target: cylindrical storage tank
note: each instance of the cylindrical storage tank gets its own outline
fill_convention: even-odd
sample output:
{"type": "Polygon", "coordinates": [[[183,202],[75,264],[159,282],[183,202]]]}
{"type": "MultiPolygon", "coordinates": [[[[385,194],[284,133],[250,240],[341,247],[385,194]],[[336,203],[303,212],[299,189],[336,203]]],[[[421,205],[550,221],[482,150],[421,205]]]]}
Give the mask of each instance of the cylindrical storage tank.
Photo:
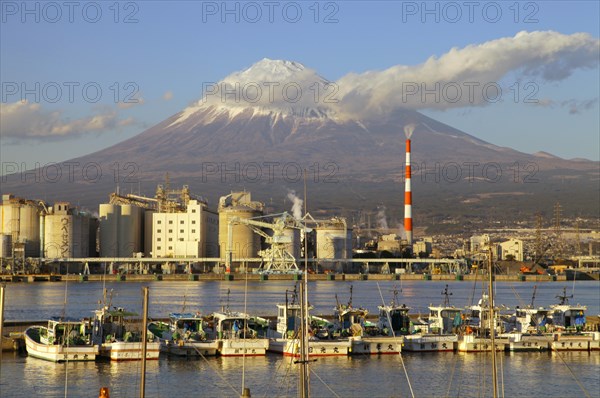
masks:
{"type": "Polygon", "coordinates": [[[299,229],[295,228],[287,228],[282,232],[286,238],[290,240],[290,243],[285,246],[287,251],[294,256],[295,259],[299,259],[301,255],[301,234],[299,229]]]}
{"type": "Polygon", "coordinates": [[[119,248],[118,253],[118,257],[134,257],[133,253],[141,252],[141,215],[142,209],[137,206],[131,205],[122,205],[118,226],[118,244],[119,248]]]}
{"type": "Polygon", "coordinates": [[[100,257],[118,257],[118,231],[120,208],[118,205],[108,204],[100,204],[99,209],[100,237],[99,241],[100,247],[100,257]]]}
{"type": "Polygon", "coordinates": [[[153,218],[154,210],[144,210],[144,223],[143,227],[144,243],[144,257],[151,257],[150,253],[151,253],[152,249],[153,223],[153,218]]]}
{"type": "MultiPolygon", "coordinates": [[[[241,258],[256,258],[260,249],[260,238],[249,226],[242,224],[233,224],[232,229],[232,261],[236,261],[241,258]]],[[[226,258],[228,241],[228,232],[229,222],[232,218],[237,217],[241,219],[248,219],[260,216],[261,212],[257,210],[240,206],[221,209],[219,213],[219,238],[220,254],[221,258],[226,258]]]]}
{"type": "Polygon", "coordinates": [[[40,239],[39,211],[36,205],[24,204],[19,207],[19,241],[25,243],[25,257],[39,257],[40,239]]]}
{"type": "Polygon", "coordinates": [[[75,225],[73,238],[74,246],[73,257],[89,257],[90,253],[90,222],[91,218],[88,213],[78,213],[74,218],[75,225]]]}
{"type": "Polygon", "coordinates": [[[74,217],[71,215],[59,214],[49,214],[45,216],[44,251],[44,257],[49,258],[65,258],[74,257],[73,253],[74,243],[73,239],[74,221],[74,217]]]}
{"type": "Polygon", "coordinates": [[[0,213],[1,221],[1,228],[0,232],[6,235],[12,235],[13,229],[13,206],[10,202],[6,202],[1,205],[1,215],[0,213]]]}
{"type": "Polygon", "coordinates": [[[347,242],[347,231],[343,226],[339,227],[331,226],[326,227],[321,227],[316,229],[317,251],[317,258],[322,259],[343,259],[347,258],[346,253],[349,242],[347,242]]]}
{"type": "Polygon", "coordinates": [[[5,258],[12,257],[11,242],[11,235],[4,234],[0,234],[0,258],[5,258]]]}

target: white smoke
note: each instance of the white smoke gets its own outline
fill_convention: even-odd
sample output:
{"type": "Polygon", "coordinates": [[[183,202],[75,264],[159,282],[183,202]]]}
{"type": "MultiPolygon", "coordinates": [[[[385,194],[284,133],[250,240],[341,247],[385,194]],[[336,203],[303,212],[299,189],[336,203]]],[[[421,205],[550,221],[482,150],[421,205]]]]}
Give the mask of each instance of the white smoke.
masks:
{"type": "Polygon", "coordinates": [[[292,206],[291,210],[293,215],[295,219],[300,220],[302,217],[302,212],[303,200],[299,198],[294,190],[289,190],[287,196],[288,199],[292,202],[292,206]]]}
{"type": "Polygon", "coordinates": [[[416,127],[416,124],[412,123],[404,126],[404,132],[407,139],[410,139],[416,127]]]}
{"type": "Polygon", "coordinates": [[[388,225],[386,215],[386,207],[384,206],[380,206],[377,213],[376,218],[377,226],[379,229],[383,229],[387,230],[388,229],[388,225]]]}

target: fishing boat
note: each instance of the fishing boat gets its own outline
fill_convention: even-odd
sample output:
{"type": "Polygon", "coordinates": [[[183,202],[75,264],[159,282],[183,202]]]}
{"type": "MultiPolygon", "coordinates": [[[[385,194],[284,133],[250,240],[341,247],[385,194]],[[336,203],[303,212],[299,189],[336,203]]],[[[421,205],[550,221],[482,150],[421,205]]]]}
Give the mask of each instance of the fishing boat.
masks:
{"type": "MultiPolygon", "coordinates": [[[[352,304],[352,293],[353,287],[350,285],[350,298],[347,304],[340,304],[336,294],[336,306],[334,310],[334,325],[332,334],[334,338],[343,338],[347,337],[351,344],[350,351],[350,355],[367,355],[398,354],[402,348],[402,338],[391,335],[384,335],[376,323],[371,322],[367,320],[368,310],[361,307],[354,307],[352,304]]],[[[409,308],[401,309],[397,307],[392,309],[384,305],[384,311],[399,311],[404,314],[409,308]]]]}
{"type": "Polygon", "coordinates": [[[550,349],[554,351],[577,351],[600,350],[600,333],[596,332],[585,332],[586,326],[586,318],[585,314],[587,307],[579,304],[575,305],[569,304],[569,298],[573,298],[573,295],[567,296],[565,287],[562,295],[556,295],[560,302],[555,305],[551,305],[551,319],[554,329],[553,338],[550,344],[550,349]]]}
{"type": "Polygon", "coordinates": [[[214,340],[208,340],[207,335],[204,329],[204,320],[200,313],[170,313],[168,322],[157,321],[149,323],[148,329],[152,336],[156,336],[160,342],[160,350],[170,355],[190,357],[211,356],[217,355],[217,342],[214,340]]]}
{"type": "Polygon", "coordinates": [[[554,330],[550,315],[551,309],[543,307],[535,307],[534,303],[537,286],[534,287],[531,304],[523,307],[516,306],[514,314],[505,318],[505,329],[507,332],[498,336],[508,340],[505,345],[505,349],[512,352],[523,351],[547,351],[552,338],[550,333],[554,330]]]}
{"type": "Polygon", "coordinates": [[[269,339],[260,335],[256,328],[259,327],[261,331],[268,320],[258,317],[254,317],[242,312],[235,312],[227,309],[220,312],[215,312],[207,317],[207,326],[206,331],[209,340],[215,341],[218,355],[225,356],[264,356],[269,346],[269,339]]]}
{"type": "Polygon", "coordinates": [[[53,318],[48,321],[47,326],[31,326],[24,331],[27,354],[33,357],[55,362],[76,361],[94,361],[99,352],[98,345],[93,345],[91,339],[91,325],[89,320],[84,320],[61,318],[53,318]]]}
{"type": "MultiPolygon", "coordinates": [[[[110,305],[103,305],[100,309],[95,311],[93,322],[92,337],[92,342],[99,347],[99,356],[117,361],[136,360],[141,360],[143,350],[141,333],[133,331],[129,326],[130,322],[126,322],[126,318],[137,316],[136,313],[126,311],[122,308],[116,308],[110,309],[110,305]]],[[[148,341],[146,345],[146,359],[151,360],[158,360],[160,351],[160,343],[157,341],[148,341]]]]}
{"type": "MultiPolygon", "coordinates": [[[[302,307],[300,303],[297,299],[297,293],[295,288],[290,298],[288,298],[288,292],[286,289],[286,300],[284,304],[277,304],[278,312],[276,328],[276,336],[269,338],[269,351],[282,354],[285,356],[300,357],[300,347],[301,339],[300,332],[302,319],[301,314],[302,307]]],[[[330,339],[331,333],[335,325],[323,318],[309,315],[309,311],[314,308],[308,305],[306,310],[310,326],[308,344],[308,351],[311,356],[347,356],[350,350],[351,345],[349,339],[330,339]]]]}
{"type": "Polygon", "coordinates": [[[500,351],[504,350],[503,344],[493,344],[490,337],[492,327],[497,334],[502,331],[504,323],[501,318],[497,316],[499,308],[494,306],[494,320],[491,322],[490,313],[490,302],[488,294],[483,293],[481,298],[476,305],[468,306],[466,309],[465,319],[463,321],[463,333],[458,342],[458,352],[488,352],[492,350],[492,345],[494,345],[496,351],[500,351]]]}
{"type": "Polygon", "coordinates": [[[419,326],[413,325],[408,335],[404,336],[404,343],[403,350],[413,352],[428,352],[453,351],[457,348],[458,338],[458,330],[462,324],[462,320],[461,313],[464,309],[451,306],[449,296],[453,294],[448,292],[448,284],[442,293],[445,297],[443,305],[437,306],[429,305],[429,316],[425,324],[420,323],[419,326]]]}

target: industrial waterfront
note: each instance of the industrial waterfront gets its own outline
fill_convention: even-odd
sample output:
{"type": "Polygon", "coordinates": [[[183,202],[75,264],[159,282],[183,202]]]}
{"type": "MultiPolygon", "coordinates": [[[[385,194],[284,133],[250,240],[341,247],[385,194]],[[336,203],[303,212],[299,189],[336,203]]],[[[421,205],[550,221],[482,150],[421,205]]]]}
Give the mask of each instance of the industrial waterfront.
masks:
{"type": "MultiPolygon", "coordinates": [[[[238,310],[246,301],[248,312],[270,316],[277,314],[275,304],[285,301],[285,291],[294,289],[295,281],[244,281],[118,282],[19,283],[7,285],[5,320],[43,320],[54,315],[86,317],[97,307],[103,287],[113,291],[113,304],[140,312],[142,304],[141,286],[150,286],[150,318],[161,318],[174,311],[199,311],[205,315],[228,304],[238,310]]],[[[296,396],[297,366],[289,358],[270,354],[265,357],[245,358],[210,358],[194,360],[165,358],[147,364],[146,396],[158,397],[175,394],[195,395],[202,391],[211,391],[211,396],[239,396],[243,370],[246,386],[251,388],[252,396],[296,396]]],[[[2,362],[0,388],[2,396],[30,396],[34,394],[52,397],[67,396],[94,396],[101,386],[110,386],[112,396],[133,396],[138,393],[140,361],[54,364],[21,354],[4,352],[2,362]]],[[[560,397],[568,395],[595,396],[600,392],[600,380],[597,374],[600,358],[598,352],[530,352],[501,354],[499,358],[505,396],[531,397],[535,396],[560,397]]],[[[481,281],[367,281],[309,281],[309,300],[316,314],[331,314],[337,297],[342,301],[348,300],[349,288],[353,285],[353,302],[374,312],[381,301],[378,289],[385,299],[391,298],[393,289],[399,292],[399,300],[416,313],[427,313],[427,305],[439,303],[443,300],[442,292],[448,283],[452,305],[464,307],[478,297],[484,287],[481,281]]],[[[410,394],[399,356],[363,356],[320,358],[310,366],[316,375],[312,379],[312,396],[405,396],[410,394]],[[322,384],[316,376],[322,379],[327,385],[322,384]]],[[[488,396],[490,383],[490,353],[403,353],[402,356],[415,396],[488,396]]],[[[574,297],[570,300],[587,306],[589,319],[600,313],[600,295],[597,282],[589,281],[542,283],[497,281],[497,302],[510,307],[529,304],[533,287],[538,286],[534,305],[547,306],[556,302],[556,297],[565,287],[574,297]]]]}

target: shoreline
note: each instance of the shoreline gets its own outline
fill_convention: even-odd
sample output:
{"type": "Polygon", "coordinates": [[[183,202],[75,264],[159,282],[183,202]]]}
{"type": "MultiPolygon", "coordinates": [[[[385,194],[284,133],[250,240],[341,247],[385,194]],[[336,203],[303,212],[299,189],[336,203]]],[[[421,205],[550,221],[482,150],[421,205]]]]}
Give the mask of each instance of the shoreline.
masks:
{"type": "MultiPolygon", "coordinates": [[[[44,274],[25,275],[21,274],[13,275],[0,275],[0,282],[26,283],[37,282],[58,282],[62,281],[83,282],[95,282],[108,281],[131,282],[166,281],[244,281],[293,280],[302,280],[302,274],[272,274],[234,273],[228,274],[203,273],[199,274],[115,274],[111,275],[97,274],[70,274],[66,275],[44,274]]],[[[480,280],[488,277],[477,274],[346,274],[308,274],[308,281],[348,281],[375,280],[379,281],[394,280],[451,281],[469,281],[480,280]]],[[[566,275],[557,275],[514,274],[510,275],[494,275],[495,281],[549,282],[561,282],[569,280],[566,275]]]]}

